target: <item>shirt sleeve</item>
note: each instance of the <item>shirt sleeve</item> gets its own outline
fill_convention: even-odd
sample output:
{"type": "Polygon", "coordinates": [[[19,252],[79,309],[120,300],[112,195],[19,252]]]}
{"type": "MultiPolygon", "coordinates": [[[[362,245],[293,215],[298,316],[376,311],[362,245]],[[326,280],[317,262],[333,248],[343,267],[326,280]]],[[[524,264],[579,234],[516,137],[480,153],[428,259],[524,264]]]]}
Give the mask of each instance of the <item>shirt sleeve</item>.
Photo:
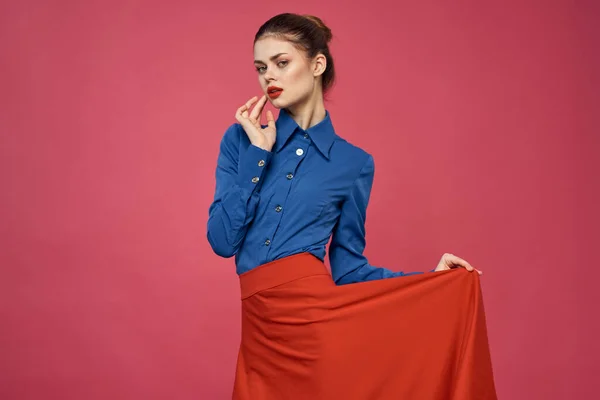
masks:
{"type": "Polygon", "coordinates": [[[218,255],[224,257],[231,257],[237,253],[246,234],[248,228],[255,216],[256,209],[260,198],[260,192],[267,167],[271,159],[272,153],[249,143],[248,148],[241,144],[240,135],[245,134],[239,124],[233,124],[225,133],[221,141],[215,174],[216,182],[214,197],[209,209],[209,216],[207,224],[207,238],[214,252],[218,255]]]}
{"type": "Polygon", "coordinates": [[[363,254],[366,245],[365,232],[366,213],[374,178],[374,158],[370,155],[362,168],[358,177],[355,181],[349,195],[344,201],[339,219],[334,229],[329,251],[330,266],[335,283],[339,285],[423,273],[421,272],[397,272],[384,268],[370,265],[367,259],[363,254]]]}

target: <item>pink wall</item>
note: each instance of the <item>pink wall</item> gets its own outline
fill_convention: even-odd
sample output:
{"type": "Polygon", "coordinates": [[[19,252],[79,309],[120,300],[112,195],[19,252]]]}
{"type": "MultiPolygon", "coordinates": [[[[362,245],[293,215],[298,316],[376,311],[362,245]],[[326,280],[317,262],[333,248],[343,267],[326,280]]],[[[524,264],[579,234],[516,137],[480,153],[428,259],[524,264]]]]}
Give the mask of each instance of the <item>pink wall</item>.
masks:
{"type": "Polygon", "coordinates": [[[3,2],[0,11],[0,169],[1,183],[0,266],[0,399],[229,399],[239,336],[239,290],[232,259],[222,259],[212,254],[205,235],[208,207],[212,199],[217,146],[237,107],[259,90],[252,64],[252,38],[261,23],[276,13],[290,11],[320,15],[337,36],[332,46],[340,78],[328,107],[339,134],[375,155],[377,174],[368,219],[367,254],[372,264],[411,271],[432,269],[443,252],[454,252],[484,271],[483,288],[498,392],[501,399],[590,399],[599,372],[597,261],[599,214],[599,10],[598,2],[458,2],[438,1],[416,2],[344,2],[302,1],[303,7],[286,7],[282,1],[214,2],[174,1],[3,2]]]}

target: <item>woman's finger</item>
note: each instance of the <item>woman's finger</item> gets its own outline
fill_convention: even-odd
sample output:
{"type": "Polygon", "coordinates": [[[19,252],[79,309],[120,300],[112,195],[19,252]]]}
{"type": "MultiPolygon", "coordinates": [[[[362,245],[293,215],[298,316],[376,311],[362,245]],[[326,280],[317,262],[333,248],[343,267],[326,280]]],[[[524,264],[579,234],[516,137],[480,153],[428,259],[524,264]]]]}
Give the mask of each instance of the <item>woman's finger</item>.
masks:
{"type": "Polygon", "coordinates": [[[465,260],[452,254],[447,254],[447,261],[454,265],[460,266],[465,268],[469,271],[473,271],[473,267],[465,260]]]}
{"type": "Polygon", "coordinates": [[[257,98],[257,96],[255,96],[250,99],[244,104],[240,107],[238,108],[238,112],[240,113],[244,111],[247,111],[256,100],[257,98]]]}
{"type": "Polygon", "coordinates": [[[264,107],[266,103],[267,98],[266,95],[263,95],[256,104],[251,113],[250,116],[251,119],[256,120],[259,124],[260,120],[260,116],[264,107]]]}
{"type": "Polygon", "coordinates": [[[271,111],[269,110],[267,110],[266,115],[267,119],[267,123],[268,127],[275,129],[276,126],[275,123],[274,117],[271,111]]]}
{"type": "Polygon", "coordinates": [[[250,99],[236,111],[236,117],[239,121],[239,117],[248,118],[248,110],[257,99],[257,96],[255,96],[250,99]]]}

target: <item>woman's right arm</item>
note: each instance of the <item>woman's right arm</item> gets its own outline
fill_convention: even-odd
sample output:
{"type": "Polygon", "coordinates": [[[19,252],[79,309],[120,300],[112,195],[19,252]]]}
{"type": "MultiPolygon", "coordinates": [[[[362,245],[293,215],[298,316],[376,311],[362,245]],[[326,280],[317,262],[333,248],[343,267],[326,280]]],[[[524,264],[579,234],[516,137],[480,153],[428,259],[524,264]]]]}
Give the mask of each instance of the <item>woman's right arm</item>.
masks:
{"type": "Polygon", "coordinates": [[[209,216],[207,226],[207,238],[214,252],[218,255],[224,257],[231,257],[237,253],[249,226],[254,218],[260,195],[260,189],[264,180],[265,172],[272,155],[271,151],[258,147],[251,143],[245,148],[239,144],[246,142],[240,139],[246,133],[240,124],[235,123],[228,128],[221,141],[216,170],[216,186],[213,201],[209,208],[209,216]]]}

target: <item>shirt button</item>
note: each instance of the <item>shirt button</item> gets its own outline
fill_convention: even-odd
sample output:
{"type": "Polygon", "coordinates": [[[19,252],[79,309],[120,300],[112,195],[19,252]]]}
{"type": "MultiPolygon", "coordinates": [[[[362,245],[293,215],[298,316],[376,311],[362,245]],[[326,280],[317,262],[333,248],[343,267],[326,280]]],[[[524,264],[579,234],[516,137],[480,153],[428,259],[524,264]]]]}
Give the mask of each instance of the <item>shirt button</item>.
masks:
{"type": "Polygon", "coordinates": [[[282,208],[279,204],[275,209],[276,212],[281,212],[282,210],[282,208]]]}
{"type": "Polygon", "coordinates": [[[265,245],[268,246],[269,246],[271,242],[268,238],[265,242],[265,245]]]}
{"type": "Polygon", "coordinates": [[[305,136],[303,137],[308,139],[309,137],[310,136],[306,133],[303,135],[305,136]]]}
{"type": "Polygon", "coordinates": [[[299,148],[296,150],[296,154],[299,156],[303,155],[304,152],[303,149],[299,148]]]}
{"type": "Polygon", "coordinates": [[[259,166],[261,167],[265,165],[265,161],[264,160],[260,160],[258,163],[258,167],[259,166]]]}
{"type": "Polygon", "coordinates": [[[257,183],[259,181],[259,177],[253,177],[252,180],[253,183],[257,183]]]}
{"type": "Polygon", "coordinates": [[[293,178],[293,174],[292,173],[288,173],[286,177],[287,177],[288,180],[291,180],[293,178]]]}

